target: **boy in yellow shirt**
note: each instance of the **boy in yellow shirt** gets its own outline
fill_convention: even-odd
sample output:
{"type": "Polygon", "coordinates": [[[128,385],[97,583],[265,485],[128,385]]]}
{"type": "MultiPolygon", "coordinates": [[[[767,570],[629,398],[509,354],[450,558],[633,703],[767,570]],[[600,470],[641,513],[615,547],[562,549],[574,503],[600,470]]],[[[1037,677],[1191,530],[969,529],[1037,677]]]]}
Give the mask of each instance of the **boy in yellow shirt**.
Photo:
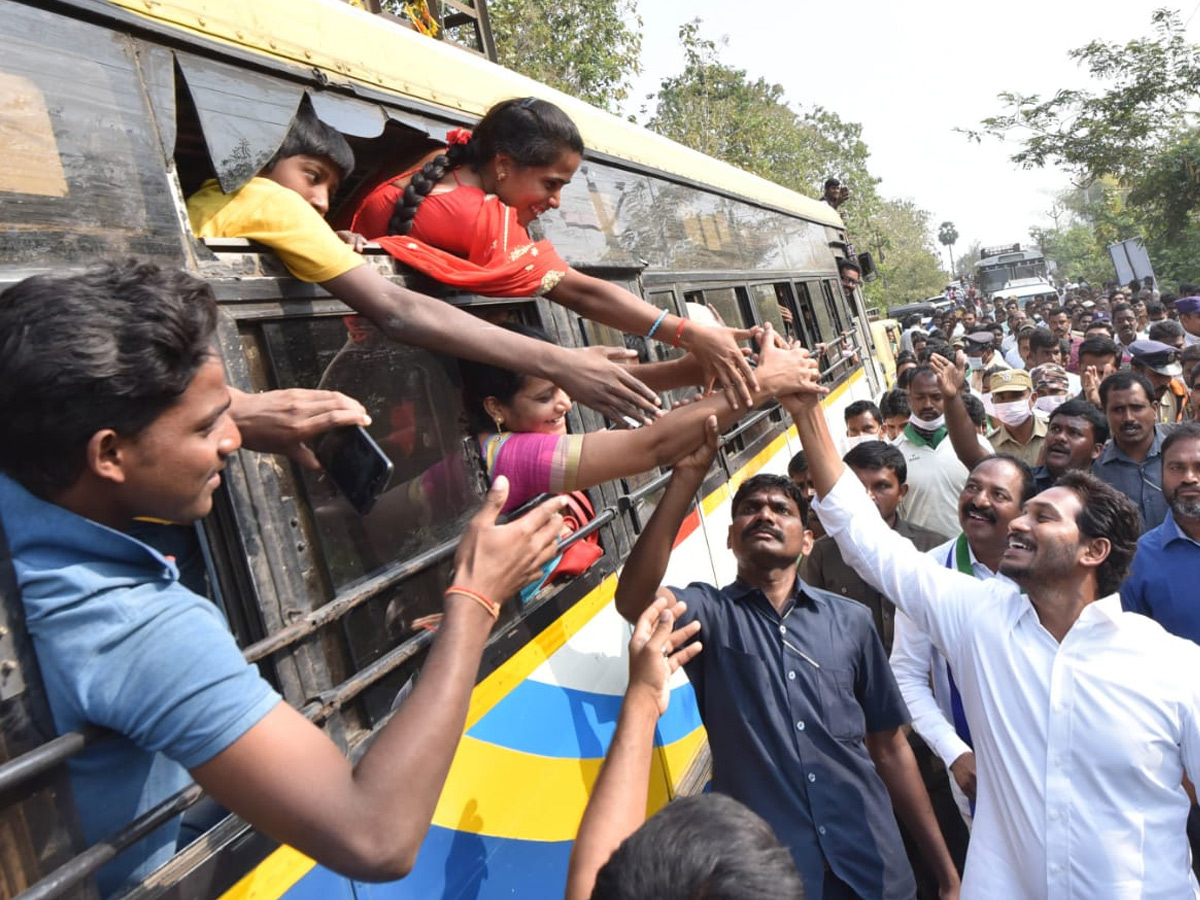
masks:
{"type": "MultiPolygon", "coordinates": [[[[187,202],[190,223],[197,237],[243,237],[271,247],[297,279],[321,284],[328,292],[370,320],[392,340],[507,368],[554,382],[577,400],[618,421],[629,415],[644,420],[657,409],[657,396],[632,374],[632,370],[614,361],[635,356],[633,351],[603,347],[574,350],[538,341],[493,325],[453,306],[394,284],[365,262],[352,246],[331,229],[323,218],[342,179],[354,168],[353,153],[343,136],[304,107],[299,111],[278,153],[258,175],[232,194],[224,194],[215,180],[207,182],[187,202]]],[[[361,240],[347,234],[352,244],[361,240]]]]}

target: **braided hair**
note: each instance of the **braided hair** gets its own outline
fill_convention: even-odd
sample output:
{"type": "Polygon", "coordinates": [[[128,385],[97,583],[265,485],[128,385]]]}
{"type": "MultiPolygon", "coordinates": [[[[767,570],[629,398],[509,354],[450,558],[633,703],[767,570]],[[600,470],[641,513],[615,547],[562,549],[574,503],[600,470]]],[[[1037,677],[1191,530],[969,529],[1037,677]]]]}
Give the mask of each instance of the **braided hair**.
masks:
{"type": "Polygon", "coordinates": [[[416,172],[396,203],[388,228],[388,234],[404,235],[411,230],[414,217],[421,202],[449,171],[464,166],[476,169],[503,151],[521,168],[553,165],[566,150],[581,154],[585,151],[582,139],[573,121],[558,107],[547,101],[528,97],[505,100],[493,106],[479,123],[468,142],[453,144],[416,172]]]}

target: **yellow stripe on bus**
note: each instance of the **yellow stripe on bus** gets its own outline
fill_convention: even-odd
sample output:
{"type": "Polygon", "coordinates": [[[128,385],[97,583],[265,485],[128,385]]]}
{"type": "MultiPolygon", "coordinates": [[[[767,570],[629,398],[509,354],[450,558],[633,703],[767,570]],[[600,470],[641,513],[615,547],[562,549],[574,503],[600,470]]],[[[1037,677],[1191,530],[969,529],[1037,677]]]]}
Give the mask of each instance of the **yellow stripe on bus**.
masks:
{"type": "MultiPolygon", "coordinates": [[[[435,826],[504,839],[556,842],[573,840],[604,759],[552,758],[528,754],[466,736],[462,739],[432,820],[435,826]]],[[[705,738],[704,728],[697,728],[691,734],[653,754],[647,805],[648,814],[658,810],[670,799],[667,792],[668,772],[681,773],[705,738]]]]}
{"type": "Polygon", "coordinates": [[[269,855],[243,878],[221,896],[220,900],[275,900],[280,897],[316,866],[315,862],[290,846],[284,845],[269,855]]]}
{"type": "MultiPolygon", "coordinates": [[[[512,838],[552,841],[573,840],[602,759],[555,759],[525,754],[480,741],[464,734],[434,815],[433,824],[452,829],[512,838]],[[529,804],[531,783],[555,799],[551,804],[529,804]],[[472,773],[486,779],[489,787],[485,796],[473,789],[472,773]],[[531,806],[535,819],[522,812],[531,806]]],[[[614,574],[606,579],[479,684],[473,693],[465,730],[473,726],[519,683],[557,651],[613,598],[618,578],[614,574]]],[[[277,900],[316,865],[312,860],[286,845],[273,852],[222,896],[220,900],[277,900]]],[[[666,786],[676,783],[707,736],[702,726],[685,737],[654,752],[647,809],[652,814],[669,800],[666,786]]],[[[731,495],[729,484],[740,483],[760,469],[781,448],[795,426],[775,439],[729,479],[700,501],[707,515],[731,495]]],[[[834,404],[863,373],[862,368],[822,400],[825,407],[834,404]]]]}

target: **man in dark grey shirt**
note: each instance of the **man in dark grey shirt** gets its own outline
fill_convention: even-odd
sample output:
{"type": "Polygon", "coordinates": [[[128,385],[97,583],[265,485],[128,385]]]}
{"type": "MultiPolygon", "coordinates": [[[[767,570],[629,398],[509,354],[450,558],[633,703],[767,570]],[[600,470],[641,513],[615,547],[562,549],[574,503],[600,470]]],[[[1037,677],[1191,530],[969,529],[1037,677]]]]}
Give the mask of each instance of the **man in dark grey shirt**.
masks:
{"type": "Polygon", "coordinates": [[[657,595],[685,601],[689,607],[680,622],[699,621],[705,650],[686,666],[708,734],[713,760],[713,788],[742,802],[764,818],[791,851],[810,898],[911,899],[916,891],[891,806],[914,834],[947,892],[955,894],[959,878],[939,831],[904,732],[908,716],[866,606],[808,586],[796,576],[796,561],[807,541],[800,491],[785,477],[759,474],[743,483],[733,499],[728,543],[738,563],[738,579],[724,588],[698,582],[681,589],[659,589],[677,532],[714,456],[717,441],[714,426],[707,446],[678,463],[664,494],[626,564],[616,594],[617,609],[632,622],[657,595]]]}

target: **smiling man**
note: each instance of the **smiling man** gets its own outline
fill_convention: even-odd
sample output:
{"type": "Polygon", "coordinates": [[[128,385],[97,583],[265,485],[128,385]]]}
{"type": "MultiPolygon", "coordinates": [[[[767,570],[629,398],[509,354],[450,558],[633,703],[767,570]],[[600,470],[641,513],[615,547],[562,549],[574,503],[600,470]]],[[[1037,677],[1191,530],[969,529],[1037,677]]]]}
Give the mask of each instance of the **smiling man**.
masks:
{"type": "MultiPolygon", "coordinates": [[[[944,658],[935,650],[929,637],[902,613],[897,613],[891,664],[913,718],[913,727],[939,757],[954,778],[956,801],[965,820],[970,821],[976,794],[976,764],[970,731],[964,716],[961,696],[944,658]]],[[[1011,583],[1000,571],[1000,560],[1007,547],[1009,523],[1020,514],[1021,505],[1035,493],[1031,471],[1023,462],[1010,456],[996,455],[983,458],[974,465],[959,501],[959,520],[963,530],[954,538],[928,551],[930,556],[948,569],[955,569],[981,580],[996,579],[1011,583]]]]}
{"type": "MultiPolygon", "coordinates": [[[[189,525],[209,513],[225,464],[241,444],[221,361],[213,349],[218,307],[208,284],[183,272],[130,261],[68,277],[34,276],[0,293],[0,511],[54,726],[63,734],[91,724],[112,731],[68,762],[76,806],[88,845],[103,840],[195,780],[214,799],[270,836],[355,879],[386,880],[402,877],[413,865],[458,744],[484,646],[500,608],[552,555],[562,523],[554,500],[508,526],[494,525],[507,490],[496,486],[463,537],[456,555],[456,584],[445,596],[445,614],[415,687],[355,767],[326,735],[286,703],[243,656],[216,605],[181,585],[175,561],[130,535],[136,521],[146,517],[189,525]]],[[[102,897],[127,888],[174,854],[180,819],[174,818],[122,853],[96,875],[102,897]]]]}
{"type": "Polygon", "coordinates": [[[861,484],[838,458],[816,394],[784,397],[809,457],[818,496],[817,512],[849,563],[896,602],[946,658],[960,691],[965,717],[978,752],[977,805],[962,891],[964,900],[1032,898],[1198,897],[1185,830],[1190,802],[1181,782],[1183,773],[1200,774],[1200,682],[1180,675],[1200,668],[1200,647],[1168,634],[1156,623],[1121,610],[1117,590],[1133,557],[1137,536],[1133,506],[1120,492],[1084,473],[1069,473],[1056,486],[1035,496],[1008,525],[1008,542],[998,567],[1014,584],[976,578],[918,552],[877,517],[861,484]]]}

